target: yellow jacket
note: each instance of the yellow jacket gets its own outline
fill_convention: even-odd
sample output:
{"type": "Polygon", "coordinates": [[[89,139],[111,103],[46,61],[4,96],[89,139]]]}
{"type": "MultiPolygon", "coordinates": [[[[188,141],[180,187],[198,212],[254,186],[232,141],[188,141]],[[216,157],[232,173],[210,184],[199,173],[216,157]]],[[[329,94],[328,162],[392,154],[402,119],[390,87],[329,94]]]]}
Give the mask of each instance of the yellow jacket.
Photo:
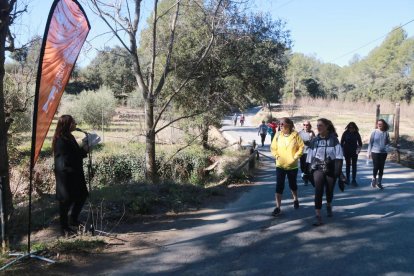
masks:
{"type": "Polygon", "coordinates": [[[276,167],[288,170],[294,169],[298,168],[298,159],[302,156],[304,145],[303,141],[296,131],[292,131],[288,137],[284,136],[283,132],[279,132],[279,134],[272,139],[271,148],[271,152],[276,159],[276,167]]]}

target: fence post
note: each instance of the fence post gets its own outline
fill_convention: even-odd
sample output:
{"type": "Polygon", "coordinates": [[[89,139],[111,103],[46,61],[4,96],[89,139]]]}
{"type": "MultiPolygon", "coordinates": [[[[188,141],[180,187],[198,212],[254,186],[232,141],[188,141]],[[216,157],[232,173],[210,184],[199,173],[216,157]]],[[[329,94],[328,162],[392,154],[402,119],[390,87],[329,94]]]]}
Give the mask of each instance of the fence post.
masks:
{"type": "Polygon", "coordinates": [[[400,163],[400,159],[399,142],[399,132],[400,114],[400,103],[396,103],[395,116],[394,128],[395,144],[397,151],[397,163],[400,163]]]}
{"type": "Polygon", "coordinates": [[[253,170],[255,166],[255,158],[253,158],[250,156],[254,153],[255,149],[254,148],[250,148],[249,161],[249,172],[252,168],[253,170]]]}
{"type": "Polygon", "coordinates": [[[377,104],[376,113],[376,117],[374,129],[377,127],[377,122],[379,118],[380,114],[380,104],[377,104]]]}
{"type": "MultiPolygon", "coordinates": [[[[257,145],[255,140],[253,140],[252,143],[252,147],[255,151],[257,145]]],[[[259,160],[259,151],[256,151],[256,160],[259,160]]]]}

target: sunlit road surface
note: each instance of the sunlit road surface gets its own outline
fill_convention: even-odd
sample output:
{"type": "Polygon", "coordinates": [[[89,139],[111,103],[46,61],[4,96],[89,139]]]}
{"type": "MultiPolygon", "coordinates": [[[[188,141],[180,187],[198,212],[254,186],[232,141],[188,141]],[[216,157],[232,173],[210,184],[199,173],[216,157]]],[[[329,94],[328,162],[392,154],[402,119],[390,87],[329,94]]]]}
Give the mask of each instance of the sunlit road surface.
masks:
{"type": "MultiPolygon", "coordinates": [[[[188,224],[187,228],[169,230],[175,232],[172,239],[167,241],[147,254],[137,256],[135,260],[105,273],[123,275],[414,275],[414,171],[396,164],[387,162],[383,182],[384,190],[370,188],[371,165],[361,158],[358,165],[358,188],[347,187],[344,193],[336,187],[333,205],[334,216],[327,219],[324,202],[323,211],[324,226],[313,227],[314,216],[313,189],[312,185],[304,186],[298,175],[300,208],[295,211],[287,184],[285,189],[281,217],[274,218],[270,215],[274,207],[275,175],[274,162],[270,156],[269,149],[270,138],[268,136],[264,147],[258,149],[268,157],[261,157],[261,166],[256,175],[254,187],[235,202],[222,209],[204,210],[184,219],[188,224]]],[[[259,110],[255,108],[248,113],[246,125],[234,127],[230,116],[224,121],[223,132],[230,139],[237,141],[241,135],[244,144],[255,139],[258,143],[257,125],[252,125],[249,117],[259,110]]]]}

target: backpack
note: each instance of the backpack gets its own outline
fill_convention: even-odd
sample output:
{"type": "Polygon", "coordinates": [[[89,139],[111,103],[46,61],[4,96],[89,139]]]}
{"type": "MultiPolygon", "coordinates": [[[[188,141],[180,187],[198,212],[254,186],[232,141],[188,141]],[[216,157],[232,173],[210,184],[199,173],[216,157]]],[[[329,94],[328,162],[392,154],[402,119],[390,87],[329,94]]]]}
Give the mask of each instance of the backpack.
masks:
{"type": "Polygon", "coordinates": [[[274,133],[272,128],[270,126],[269,128],[268,126],[267,131],[269,135],[273,135],[274,133]]]}

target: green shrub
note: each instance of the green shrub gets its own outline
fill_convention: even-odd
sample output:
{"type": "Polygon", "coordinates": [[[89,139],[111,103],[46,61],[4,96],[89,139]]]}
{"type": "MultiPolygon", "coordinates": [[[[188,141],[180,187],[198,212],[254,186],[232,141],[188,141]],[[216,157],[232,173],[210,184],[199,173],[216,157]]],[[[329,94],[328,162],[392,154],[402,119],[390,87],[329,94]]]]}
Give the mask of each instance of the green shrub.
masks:
{"type": "MultiPolygon", "coordinates": [[[[145,155],[144,148],[133,144],[132,143],[131,148],[126,147],[117,151],[107,150],[95,155],[94,166],[95,170],[94,185],[110,185],[114,183],[125,183],[131,181],[145,181],[145,155]]],[[[174,155],[174,150],[164,151],[159,150],[157,153],[156,162],[158,168],[158,174],[161,180],[172,180],[178,182],[188,182],[192,184],[202,184],[203,180],[202,169],[208,165],[208,158],[211,153],[199,147],[190,147],[174,155]]]]}
{"type": "Polygon", "coordinates": [[[129,94],[127,102],[128,107],[133,108],[142,108],[144,105],[144,99],[142,95],[143,94],[138,91],[133,90],[130,94],[129,94]]]}
{"type": "Polygon", "coordinates": [[[74,116],[79,123],[85,123],[95,128],[101,127],[103,125],[107,126],[111,123],[112,118],[115,114],[116,100],[111,90],[105,87],[102,87],[96,91],[84,91],[79,94],[71,103],[67,103],[62,109],[62,113],[75,115],[74,116]]]}

